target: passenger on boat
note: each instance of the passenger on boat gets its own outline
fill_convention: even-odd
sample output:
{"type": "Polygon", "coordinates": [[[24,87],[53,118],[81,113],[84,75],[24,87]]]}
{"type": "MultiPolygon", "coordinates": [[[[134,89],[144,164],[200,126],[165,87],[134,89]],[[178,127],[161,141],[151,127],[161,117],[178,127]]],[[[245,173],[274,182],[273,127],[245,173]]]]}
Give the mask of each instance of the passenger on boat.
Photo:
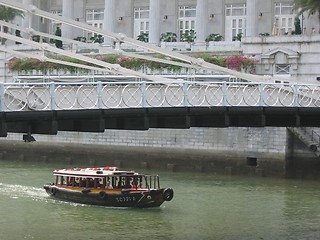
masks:
{"type": "Polygon", "coordinates": [[[86,178],[81,178],[80,181],[79,186],[82,187],[86,187],[86,178]]]}
{"type": "Polygon", "coordinates": [[[70,177],[69,185],[72,186],[76,185],[75,184],[75,178],[74,177],[70,177]]]}
{"type": "Polygon", "coordinates": [[[130,179],[128,178],[125,180],[126,182],[125,188],[131,188],[130,179]]]}
{"type": "Polygon", "coordinates": [[[94,187],[94,179],[92,177],[89,181],[89,187],[92,187],[90,188],[94,187]]]}
{"type": "Polygon", "coordinates": [[[132,188],[137,189],[138,187],[138,183],[136,178],[134,178],[132,182],[132,188]]]}
{"type": "Polygon", "coordinates": [[[112,184],[111,186],[110,181],[107,181],[106,186],[107,189],[113,189],[112,184]]]}
{"type": "Polygon", "coordinates": [[[121,178],[120,177],[118,183],[117,188],[123,188],[123,186],[121,178]]]}

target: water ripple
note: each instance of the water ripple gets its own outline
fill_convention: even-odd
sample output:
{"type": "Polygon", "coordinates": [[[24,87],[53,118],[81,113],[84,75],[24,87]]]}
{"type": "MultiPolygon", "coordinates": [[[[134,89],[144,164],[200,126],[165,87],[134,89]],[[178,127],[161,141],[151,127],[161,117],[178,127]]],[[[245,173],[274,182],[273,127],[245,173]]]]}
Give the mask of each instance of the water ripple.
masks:
{"type": "Polygon", "coordinates": [[[44,199],[47,195],[44,189],[30,186],[26,186],[20,185],[10,184],[0,183],[0,191],[1,195],[7,196],[14,199],[25,197],[31,198],[35,200],[44,200],[44,199]]]}

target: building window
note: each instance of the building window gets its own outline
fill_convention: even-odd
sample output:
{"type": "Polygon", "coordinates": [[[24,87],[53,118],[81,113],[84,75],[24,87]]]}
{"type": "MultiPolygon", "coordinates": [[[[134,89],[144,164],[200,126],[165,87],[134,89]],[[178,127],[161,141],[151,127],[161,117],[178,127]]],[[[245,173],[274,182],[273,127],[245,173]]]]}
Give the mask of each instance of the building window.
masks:
{"type": "Polygon", "coordinates": [[[290,65],[288,64],[276,64],[275,67],[275,74],[278,75],[290,75],[290,65]]]}
{"type": "Polygon", "coordinates": [[[140,34],[147,33],[148,35],[149,31],[149,8],[145,7],[141,7],[139,8],[135,8],[134,11],[134,38],[137,38],[140,34]]]}
{"type": "MultiPolygon", "coordinates": [[[[102,29],[103,28],[104,10],[105,9],[90,9],[86,10],[86,22],[91,26],[102,29]]],[[[89,32],[85,35],[87,35],[87,39],[90,39],[98,34],[90,32],[89,32]]]]}
{"type": "Polygon", "coordinates": [[[227,4],[225,7],[225,16],[226,20],[225,33],[225,38],[227,41],[236,40],[238,37],[245,36],[246,32],[246,4],[227,4]]]}
{"type": "Polygon", "coordinates": [[[294,4],[292,3],[275,3],[274,8],[275,6],[274,12],[275,10],[275,16],[276,22],[277,32],[279,35],[283,35],[287,33],[291,33],[294,29],[294,20],[296,16],[296,14],[294,8],[294,4]]]}
{"type": "Polygon", "coordinates": [[[195,29],[196,15],[196,6],[180,6],[179,9],[179,37],[181,37],[183,33],[184,33],[187,31],[193,30],[195,29]]]}
{"type": "Polygon", "coordinates": [[[87,22],[98,21],[103,21],[104,15],[104,9],[89,9],[91,10],[86,10],[86,20],[87,22]]]}
{"type": "Polygon", "coordinates": [[[55,10],[51,11],[52,14],[56,14],[60,16],[62,16],[62,11],[55,10]]]}
{"type": "Polygon", "coordinates": [[[245,16],[246,14],[246,4],[227,4],[226,7],[226,16],[245,16]]]}

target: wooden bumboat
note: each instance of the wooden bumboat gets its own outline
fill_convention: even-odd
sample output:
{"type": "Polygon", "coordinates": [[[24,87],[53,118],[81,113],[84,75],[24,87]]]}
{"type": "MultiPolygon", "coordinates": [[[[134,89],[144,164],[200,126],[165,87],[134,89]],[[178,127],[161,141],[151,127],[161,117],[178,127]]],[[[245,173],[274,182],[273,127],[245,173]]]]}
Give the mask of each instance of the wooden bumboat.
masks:
{"type": "Polygon", "coordinates": [[[136,207],[140,208],[157,207],[161,205],[165,201],[171,201],[173,197],[174,193],[172,188],[160,188],[160,181],[158,175],[154,176],[142,174],[132,171],[121,171],[116,167],[101,167],[97,168],[78,168],[58,169],[53,171],[53,175],[55,176],[55,183],[45,184],[43,187],[50,196],[62,200],[86,204],[116,207],[136,207]]]}

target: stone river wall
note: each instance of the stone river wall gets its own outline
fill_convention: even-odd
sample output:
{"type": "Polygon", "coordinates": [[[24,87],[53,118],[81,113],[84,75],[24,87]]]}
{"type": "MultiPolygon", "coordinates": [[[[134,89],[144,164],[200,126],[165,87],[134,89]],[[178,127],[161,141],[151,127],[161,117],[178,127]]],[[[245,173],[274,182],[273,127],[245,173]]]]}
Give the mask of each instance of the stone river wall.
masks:
{"type": "MultiPolygon", "coordinates": [[[[4,160],[12,160],[58,162],[74,166],[109,165],[115,165],[126,168],[131,167],[166,169],[177,171],[194,171],[233,174],[240,174],[266,176],[278,176],[283,177],[287,175],[286,168],[291,165],[294,154],[292,141],[288,141],[289,134],[286,128],[267,127],[265,128],[202,128],[180,129],[150,129],[146,131],[122,130],[107,130],[103,133],[60,132],[56,135],[33,135],[37,142],[27,143],[22,142],[22,134],[9,134],[7,138],[0,139],[0,158],[4,160]],[[288,148],[291,148],[288,161],[288,148]],[[292,143],[289,147],[287,142],[292,143]]],[[[298,153],[306,157],[311,156],[309,151],[299,144],[298,153]]]]}

